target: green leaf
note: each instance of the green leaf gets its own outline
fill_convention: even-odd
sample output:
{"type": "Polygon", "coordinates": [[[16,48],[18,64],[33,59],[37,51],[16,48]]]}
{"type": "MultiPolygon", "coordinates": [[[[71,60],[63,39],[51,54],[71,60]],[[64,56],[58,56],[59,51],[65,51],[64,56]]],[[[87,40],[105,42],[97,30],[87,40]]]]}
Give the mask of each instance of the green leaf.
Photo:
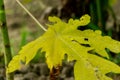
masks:
{"type": "Polygon", "coordinates": [[[46,58],[46,62],[51,70],[54,66],[61,65],[63,58],[64,60],[64,55],[67,54],[68,56],[68,61],[76,60],[75,66],[74,69],[75,80],[113,80],[105,75],[106,74],[110,72],[119,73],[120,73],[120,67],[113,63],[103,58],[93,54],[91,54],[91,51],[93,51],[98,54],[100,55],[108,58],[108,55],[105,49],[107,48],[111,51],[116,53],[120,52],[120,42],[114,40],[107,36],[101,36],[101,31],[97,30],[96,31],[90,30],[85,30],[83,31],[77,30],[78,25],[79,26],[83,26],[87,25],[90,21],[90,17],[89,15],[85,15],[81,17],[80,20],[75,20],[71,19],[67,22],[69,23],[62,22],[59,18],[55,17],[49,17],[49,20],[54,23],[50,25],[48,25],[49,27],[47,31],[40,37],[34,41],[31,42],[24,46],[20,52],[18,54],[20,55],[17,55],[20,58],[15,58],[16,56],[13,59],[9,64],[7,70],[8,73],[12,72],[15,70],[21,68],[19,67],[14,67],[15,66],[19,66],[20,61],[25,62],[23,63],[28,64],[35,56],[37,51],[41,48],[42,50],[42,52],[46,52],[45,56],[46,58]],[[14,61],[14,66],[12,64],[14,61]]]}

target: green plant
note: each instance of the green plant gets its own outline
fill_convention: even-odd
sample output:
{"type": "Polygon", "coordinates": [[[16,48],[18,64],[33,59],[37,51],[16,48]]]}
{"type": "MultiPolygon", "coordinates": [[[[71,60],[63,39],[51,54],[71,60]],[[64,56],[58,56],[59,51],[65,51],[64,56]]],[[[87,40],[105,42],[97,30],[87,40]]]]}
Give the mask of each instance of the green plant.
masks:
{"type": "Polygon", "coordinates": [[[111,15],[113,19],[115,24],[116,24],[116,16],[113,9],[112,10],[112,5],[116,3],[118,1],[116,0],[101,0],[103,1],[99,0],[89,0],[90,4],[89,2],[89,6],[90,10],[89,8],[90,11],[89,12],[92,18],[92,21],[91,22],[97,25],[98,25],[99,29],[101,29],[104,33],[109,34],[110,30],[106,30],[106,23],[108,19],[109,15],[111,15]]]}
{"type": "MultiPolygon", "coordinates": [[[[0,26],[2,34],[3,42],[5,50],[4,54],[5,64],[6,69],[8,65],[8,64],[12,58],[11,49],[9,38],[8,34],[7,25],[5,11],[4,4],[4,0],[0,0],[0,26]]],[[[13,80],[13,75],[11,72],[10,74],[6,73],[6,80],[13,80]]]]}
{"type": "Polygon", "coordinates": [[[83,16],[79,19],[81,20],[75,20],[71,19],[67,22],[69,23],[62,22],[59,18],[55,17],[49,17],[49,20],[54,24],[49,24],[48,27],[49,27],[47,31],[40,37],[34,41],[31,42],[26,45],[22,48],[18,54],[19,55],[14,56],[12,60],[9,64],[7,69],[7,73],[13,72],[14,71],[18,69],[20,69],[22,62],[26,64],[25,65],[29,63],[35,56],[38,50],[42,48],[42,52],[45,52],[46,61],[51,72],[53,67],[58,67],[56,66],[61,65],[63,58],[64,60],[64,55],[67,54],[68,56],[68,61],[76,60],[75,67],[74,65],[74,70],[75,80],[113,80],[107,76],[105,75],[110,72],[116,73],[120,73],[120,67],[114,63],[110,61],[109,62],[109,57],[106,51],[106,49],[108,49],[113,52],[115,53],[119,53],[120,51],[120,42],[112,39],[108,36],[101,36],[101,32],[100,30],[96,30],[94,31],[89,29],[85,30],[82,31],[77,29],[79,25],[80,26],[84,26],[87,25],[90,21],[90,16],[86,15],[83,16]],[[89,75],[89,79],[88,77],[89,75]]]}

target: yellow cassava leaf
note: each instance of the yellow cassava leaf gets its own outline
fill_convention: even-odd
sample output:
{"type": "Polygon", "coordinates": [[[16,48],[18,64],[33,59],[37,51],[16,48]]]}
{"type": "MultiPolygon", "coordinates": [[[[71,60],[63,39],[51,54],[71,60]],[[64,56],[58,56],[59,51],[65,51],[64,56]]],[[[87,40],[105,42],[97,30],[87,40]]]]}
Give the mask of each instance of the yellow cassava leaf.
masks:
{"type": "MultiPolygon", "coordinates": [[[[37,52],[40,48],[39,47],[41,46],[37,45],[39,43],[35,41],[33,41],[23,47],[21,51],[20,49],[20,53],[19,51],[18,55],[14,56],[13,58],[8,65],[7,72],[9,73],[21,68],[20,61],[21,63],[21,61],[25,63],[23,64],[28,64],[35,56],[37,52]],[[13,64],[14,64],[14,65],[13,66],[13,64]]],[[[39,38],[38,37],[38,39],[39,39],[39,38]]],[[[41,42],[42,42],[42,41],[41,40],[41,42]]]]}
{"type": "Polygon", "coordinates": [[[74,72],[75,80],[97,80],[96,76],[95,75],[94,69],[93,68],[91,64],[90,66],[90,64],[87,60],[83,58],[84,59],[80,59],[76,61],[74,68],[74,72]]]}
{"type": "MultiPolygon", "coordinates": [[[[91,47],[95,49],[93,50],[100,55],[104,57],[107,57],[108,59],[108,55],[106,51],[106,48],[115,53],[119,53],[120,51],[120,42],[112,39],[111,37],[107,36],[101,36],[101,31],[99,30],[94,31],[92,30],[83,30],[85,31],[80,31],[76,34],[80,36],[78,37],[82,37],[85,42],[83,43],[83,41],[82,40],[78,40],[78,41],[80,44],[87,44],[91,47]]],[[[73,38],[77,40],[77,38],[75,35],[72,37],[75,37],[73,38]]],[[[73,34],[77,32],[76,31],[74,32],[73,33],[73,34]]],[[[71,32],[70,34],[72,34],[71,32]]]]}
{"type": "MultiPolygon", "coordinates": [[[[71,43],[71,39],[69,38],[73,35],[68,35],[67,36],[66,31],[70,31],[67,29],[65,29],[69,27],[69,24],[62,22],[59,18],[55,17],[54,16],[52,20],[52,18],[49,18],[51,22],[55,22],[57,23],[53,25],[49,25],[49,28],[47,32],[45,32],[45,34],[39,38],[34,41],[31,42],[24,46],[20,52],[18,53],[20,57],[20,59],[16,60],[15,61],[13,57],[13,59],[9,64],[8,67],[7,71],[10,72],[14,71],[11,68],[13,67],[14,69],[14,70],[18,68],[14,68],[11,64],[12,64],[13,60],[15,63],[13,64],[16,66],[18,66],[17,62],[20,62],[21,59],[26,64],[30,62],[34,57],[35,56],[37,51],[38,51],[38,49],[42,48],[42,51],[46,51],[46,57],[48,65],[50,69],[54,66],[58,64],[61,64],[62,59],[64,58],[64,54],[69,53],[72,55],[68,55],[72,58],[69,58],[73,60],[72,57],[75,59],[73,56],[80,58],[78,57],[80,57],[78,53],[79,50],[81,50],[81,55],[86,56],[85,53],[87,53],[87,51],[91,50],[91,48],[87,48],[83,47],[79,49],[78,47],[82,47],[78,45],[80,44],[74,45],[77,43],[71,43]],[[78,55],[76,55],[72,53],[76,53],[78,55]],[[59,57],[59,58],[57,57],[58,55],[59,57]]],[[[83,21],[87,21],[85,24],[84,22],[84,25],[91,21],[90,20],[90,19],[87,20],[83,19],[83,21]]],[[[90,18],[88,17],[90,16],[86,15],[84,16],[90,18]]],[[[79,24],[79,25],[83,25],[83,24],[79,24]]],[[[82,20],[79,21],[82,22],[82,20]]],[[[83,16],[82,18],[84,18],[83,16]]]]}
{"type": "Polygon", "coordinates": [[[74,76],[75,74],[75,80],[113,80],[105,75],[110,72],[119,73],[120,73],[120,67],[112,62],[111,62],[100,57],[92,54],[88,54],[88,59],[83,59],[85,58],[81,59],[77,60],[77,61],[74,68],[74,74],[75,72],[74,76]]]}
{"type": "Polygon", "coordinates": [[[17,55],[14,57],[13,58],[8,67],[7,72],[8,73],[10,73],[18,69],[20,69],[21,63],[20,57],[21,56],[17,55]]]}
{"type": "Polygon", "coordinates": [[[88,54],[89,56],[89,61],[94,68],[95,73],[98,78],[99,76],[99,80],[113,80],[111,79],[104,74],[106,74],[111,72],[116,73],[120,73],[120,67],[112,62],[97,56],[96,55],[88,54]]]}
{"type": "MultiPolygon", "coordinates": [[[[110,72],[119,73],[120,71],[120,67],[112,62],[106,59],[100,57],[92,54],[88,54],[89,58],[88,56],[89,60],[88,60],[91,64],[91,65],[97,68],[101,71],[101,73],[105,74],[110,72]]],[[[97,71],[96,70],[96,72],[97,72],[97,71]]]]}
{"type": "Polygon", "coordinates": [[[79,26],[83,26],[87,25],[90,21],[90,16],[86,14],[86,15],[83,16],[79,19],[81,20],[75,20],[71,19],[68,21],[68,25],[69,23],[72,27],[74,24],[75,29],[79,26]],[[85,20],[87,21],[84,21],[85,20]]]}
{"type": "Polygon", "coordinates": [[[97,30],[98,31],[89,30],[85,30],[83,31],[77,30],[78,25],[79,26],[83,26],[87,25],[90,21],[90,17],[89,15],[85,15],[81,17],[80,20],[76,20],[70,19],[68,23],[62,22],[59,18],[55,17],[49,17],[49,20],[54,23],[50,25],[47,26],[49,27],[47,31],[40,37],[34,41],[33,41],[29,43],[24,47],[22,49],[19,53],[19,59],[15,60],[13,57],[13,59],[9,64],[7,69],[8,73],[13,71],[19,68],[20,67],[13,67],[15,66],[19,66],[18,62],[23,61],[27,64],[33,59],[39,49],[41,48],[43,49],[41,50],[46,52],[45,57],[46,57],[46,61],[50,70],[54,67],[53,66],[61,65],[63,59],[65,54],[69,55],[68,56],[68,59],[69,61],[76,60],[76,63],[74,69],[75,80],[113,80],[105,75],[105,74],[110,72],[111,71],[116,73],[120,73],[120,70],[116,71],[116,69],[119,69],[119,66],[118,66],[113,63],[98,56],[89,53],[92,50],[102,56],[107,57],[108,57],[107,53],[105,49],[107,48],[113,52],[117,53],[120,52],[120,42],[111,39],[110,37],[106,36],[101,36],[101,31],[97,30]],[[98,64],[97,61],[100,62],[105,62],[104,66],[103,63],[98,64]],[[14,66],[10,65],[14,62],[14,66]],[[95,58],[95,62],[93,59],[91,58],[95,58]],[[109,65],[113,66],[111,67],[107,66],[109,65]],[[99,72],[96,72],[96,68],[97,70],[99,72]],[[105,68],[110,67],[107,69],[105,68]],[[89,78],[87,77],[90,76],[89,78]],[[13,68],[15,69],[12,69],[13,68]],[[100,77],[102,78],[99,78],[100,77]]]}

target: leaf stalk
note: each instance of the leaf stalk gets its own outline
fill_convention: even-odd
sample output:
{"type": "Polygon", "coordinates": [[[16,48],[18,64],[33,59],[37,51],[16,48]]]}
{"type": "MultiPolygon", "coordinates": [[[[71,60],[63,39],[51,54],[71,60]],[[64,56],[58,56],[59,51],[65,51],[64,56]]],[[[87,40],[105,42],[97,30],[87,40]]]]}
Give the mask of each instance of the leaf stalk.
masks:
{"type": "Polygon", "coordinates": [[[30,17],[41,27],[44,31],[48,31],[47,30],[45,27],[41,25],[39,21],[29,12],[19,0],[16,0],[16,1],[25,11],[26,12],[27,12],[30,17]]]}

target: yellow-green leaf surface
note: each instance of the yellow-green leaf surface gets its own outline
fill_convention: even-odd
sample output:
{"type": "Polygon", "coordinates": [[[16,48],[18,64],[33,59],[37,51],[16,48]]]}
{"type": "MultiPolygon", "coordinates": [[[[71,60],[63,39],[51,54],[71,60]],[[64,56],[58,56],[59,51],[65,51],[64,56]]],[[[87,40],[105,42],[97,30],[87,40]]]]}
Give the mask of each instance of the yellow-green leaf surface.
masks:
{"type": "MultiPolygon", "coordinates": [[[[99,30],[94,31],[92,30],[85,30],[83,31],[79,31],[79,33],[77,33],[81,36],[79,37],[85,37],[83,38],[88,40],[86,40],[87,42],[88,43],[84,43],[85,44],[89,44],[93,49],[94,47],[94,51],[98,53],[100,55],[104,57],[108,57],[108,55],[105,49],[108,48],[106,49],[111,49],[109,50],[115,53],[119,53],[120,51],[120,42],[117,41],[112,39],[111,37],[107,36],[101,36],[101,31],[99,30]]],[[[80,41],[82,40],[77,41],[80,43],[83,44],[82,42],[80,41]]]]}
{"type": "Polygon", "coordinates": [[[10,69],[6,71],[8,72],[12,72],[18,69],[20,69],[21,66],[20,57],[18,54],[17,56],[13,57],[12,61],[10,62],[9,66],[12,66],[8,68],[10,69]]]}
{"type": "Polygon", "coordinates": [[[74,68],[75,72],[74,70],[75,76],[75,80],[113,80],[105,75],[106,74],[110,72],[119,73],[120,73],[120,67],[112,62],[111,62],[107,60],[92,54],[88,54],[88,59],[84,59],[84,58],[77,61],[74,68]],[[78,77],[79,76],[81,77],[78,77]]]}
{"type": "Polygon", "coordinates": [[[12,61],[9,63],[7,71],[9,73],[14,71],[15,70],[20,68],[20,63],[21,61],[27,64],[33,59],[36,54],[36,53],[40,48],[47,53],[45,55],[46,59],[46,63],[47,63],[50,70],[54,67],[53,66],[61,65],[63,59],[65,54],[69,55],[68,56],[68,59],[69,61],[76,60],[75,66],[74,69],[75,80],[113,80],[105,75],[105,74],[110,72],[119,73],[120,73],[120,67],[113,63],[105,59],[100,57],[93,54],[90,54],[91,50],[95,52],[100,55],[109,58],[105,49],[107,48],[111,51],[116,53],[120,52],[120,42],[111,39],[110,37],[106,36],[101,36],[101,31],[97,30],[98,31],[89,30],[85,30],[83,31],[77,30],[78,25],[79,26],[83,26],[87,25],[90,21],[90,17],[87,15],[85,15],[81,17],[80,20],[75,20],[71,19],[67,22],[69,23],[62,22],[59,18],[55,17],[49,17],[49,20],[54,23],[50,25],[47,26],[49,27],[47,31],[40,37],[34,41],[33,41],[29,43],[25,46],[22,49],[18,54],[17,57],[20,57],[18,58],[14,57],[12,61]],[[14,66],[11,64],[14,63],[14,66]]]}

